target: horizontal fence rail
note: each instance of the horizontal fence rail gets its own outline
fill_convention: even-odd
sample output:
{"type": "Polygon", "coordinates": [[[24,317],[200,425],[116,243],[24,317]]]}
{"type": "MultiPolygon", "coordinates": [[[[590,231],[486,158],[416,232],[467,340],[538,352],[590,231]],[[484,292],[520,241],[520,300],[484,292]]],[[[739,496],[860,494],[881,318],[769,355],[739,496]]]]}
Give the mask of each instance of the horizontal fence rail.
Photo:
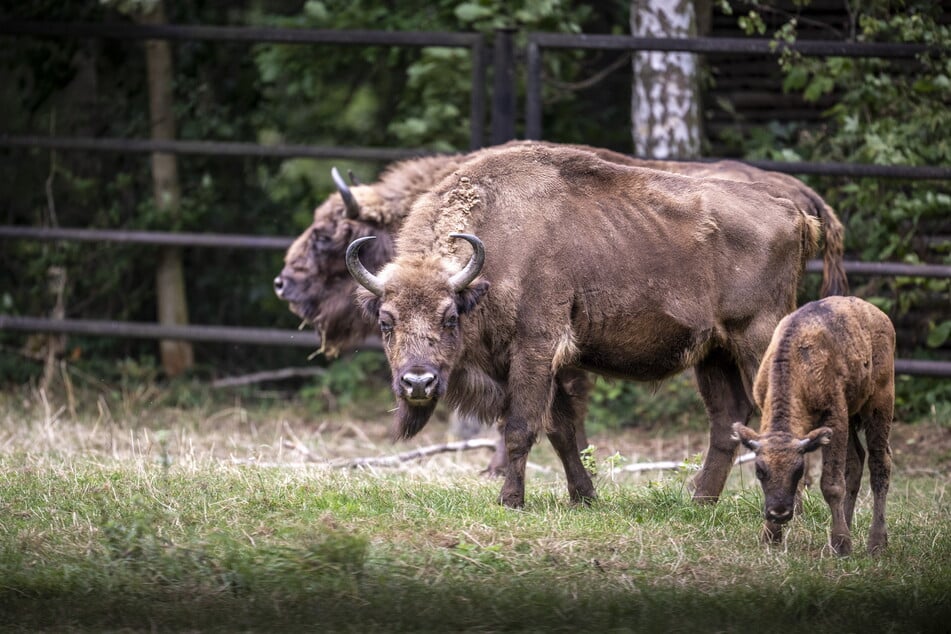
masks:
{"type": "Polygon", "coordinates": [[[184,155],[200,155],[269,158],[338,158],[354,160],[371,160],[394,161],[431,155],[435,152],[414,149],[301,145],[297,144],[262,144],[247,142],[136,139],[122,138],[61,137],[0,134],[0,147],[50,149],[73,151],[90,151],[136,153],[164,153],[184,155]]]}
{"type": "MultiPolygon", "coordinates": [[[[337,158],[353,160],[371,160],[394,161],[435,155],[439,153],[422,149],[322,146],[290,144],[263,144],[240,142],[74,137],[60,137],[0,134],[0,147],[78,151],[127,152],[144,153],[160,152],[174,154],[274,158],[337,158]]],[[[743,162],[762,169],[787,173],[866,178],[890,178],[914,180],[951,180],[951,167],[886,165],[842,163],[790,162],[765,160],[744,160],[743,162]]],[[[704,157],[701,161],[710,162],[724,159],[704,157]]]]}
{"type": "MultiPolygon", "coordinates": [[[[320,342],[314,331],[301,331],[239,327],[189,325],[185,326],[173,326],[150,323],[101,320],[51,319],[13,316],[0,314],[0,330],[35,332],[55,334],[71,334],[133,338],[183,340],[195,342],[212,342],[305,347],[312,349],[319,349],[320,342]]],[[[916,376],[951,377],[951,362],[907,359],[896,359],[895,368],[896,373],[916,376]]],[[[380,340],[374,337],[366,340],[358,349],[383,350],[380,340]]]]}
{"type": "MultiPolygon", "coordinates": [[[[294,237],[152,231],[25,227],[0,225],[0,238],[27,239],[42,241],[61,241],[134,243],[159,246],[260,249],[284,250],[293,242],[294,237]]],[[[912,264],[892,262],[847,261],[843,262],[847,273],[856,275],[937,278],[951,278],[951,265],[925,264],[912,264]]],[[[808,273],[822,274],[822,260],[810,260],[805,268],[808,273]]]]}

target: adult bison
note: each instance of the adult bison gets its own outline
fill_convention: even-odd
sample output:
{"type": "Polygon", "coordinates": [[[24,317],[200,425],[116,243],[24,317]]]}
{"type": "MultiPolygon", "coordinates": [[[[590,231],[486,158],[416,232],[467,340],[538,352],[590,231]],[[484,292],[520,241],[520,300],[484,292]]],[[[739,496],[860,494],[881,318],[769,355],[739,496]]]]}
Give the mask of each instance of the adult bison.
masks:
{"type": "Polygon", "coordinates": [[[815,252],[821,223],[787,198],[790,192],[770,184],[696,178],[608,162],[585,150],[536,144],[485,151],[465,163],[415,202],[396,243],[397,257],[375,275],[359,260],[359,251],[372,237],[355,240],[347,250],[347,267],[364,290],[357,294],[364,311],[379,324],[398,402],[396,436],[411,437],[425,425],[439,400],[488,420],[501,419],[508,459],[501,499],[506,506],[523,506],[526,457],[538,434],[545,432],[563,463],[572,501],[594,497],[593,485],[579,458],[574,437],[586,406],[576,387],[579,375],[588,371],[639,381],[656,381],[693,366],[711,421],[710,442],[704,463],[694,482],[696,500],[716,501],[730,469],[738,441],[732,438],[732,422],[747,420],[753,409],[750,386],[776,323],[795,308],[796,291],[806,258],[815,252]],[[474,252],[469,258],[451,235],[468,240],[474,252]]]}

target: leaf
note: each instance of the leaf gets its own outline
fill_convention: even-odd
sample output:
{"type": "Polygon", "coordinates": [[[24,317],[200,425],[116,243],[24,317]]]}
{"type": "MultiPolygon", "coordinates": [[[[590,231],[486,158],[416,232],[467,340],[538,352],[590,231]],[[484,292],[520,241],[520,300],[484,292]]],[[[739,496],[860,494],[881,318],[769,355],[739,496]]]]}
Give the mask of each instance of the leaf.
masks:
{"type": "Polygon", "coordinates": [[[490,8],[481,6],[475,3],[464,3],[457,6],[454,12],[456,16],[460,21],[467,22],[474,22],[481,19],[492,17],[493,12],[490,8]]]}
{"type": "Polygon", "coordinates": [[[951,320],[947,320],[932,328],[929,334],[926,342],[929,347],[933,348],[937,348],[943,345],[951,336],[951,320]]]}

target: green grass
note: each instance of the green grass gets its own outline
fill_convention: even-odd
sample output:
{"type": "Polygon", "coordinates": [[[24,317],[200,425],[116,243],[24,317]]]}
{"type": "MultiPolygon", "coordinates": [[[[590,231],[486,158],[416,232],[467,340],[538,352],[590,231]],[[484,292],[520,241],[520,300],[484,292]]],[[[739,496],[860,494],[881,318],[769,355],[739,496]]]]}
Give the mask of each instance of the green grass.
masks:
{"type": "MultiPolygon", "coordinates": [[[[746,468],[734,470],[724,498],[714,507],[691,503],[684,473],[598,476],[599,499],[589,507],[570,506],[560,473],[542,468],[529,471],[526,509],[511,511],[494,503],[501,483],[476,476],[486,454],[444,454],[397,469],[344,470],[306,463],[283,442],[290,426],[315,455],[392,453],[396,448],[374,442],[376,427],[293,419],[293,412],[177,412],[162,412],[160,431],[136,421],[71,420],[52,415],[48,408],[0,407],[0,627],[7,631],[211,630],[216,631],[619,631],[939,632],[951,621],[951,500],[948,478],[896,473],[889,501],[890,548],[875,559],[863,553],[871,511],[866,482],[857,511],[854,556],[838,559],[827,549],[828,509],[817,492],[806,497],[804,514],[793,523],[783,546],[767,548],[759,543],[761,495],[746,468]]],[[[550,468],[550,450],[541,445],[531,458],[550,468]]]]}

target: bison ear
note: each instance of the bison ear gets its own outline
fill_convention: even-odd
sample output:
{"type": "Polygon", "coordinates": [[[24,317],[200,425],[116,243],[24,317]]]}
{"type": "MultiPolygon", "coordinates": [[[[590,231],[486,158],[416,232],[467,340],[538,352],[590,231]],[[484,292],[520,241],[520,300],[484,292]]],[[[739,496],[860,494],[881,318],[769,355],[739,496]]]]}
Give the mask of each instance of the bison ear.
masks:
{"type": "Polygon", "coordinates": [[[355,302],[362,311],[369,322],[376,323],[379,318],[379,314],[382,301],[381,298],[372,293],[359,287],[355,295],[355,302]]]}
{"type": "Polygon", "coordinates": [[[474,309],[487,293],[490,287],[490,282],[483,279],[473,282],[456,294],[456,306],[459,314],[465,314],[474,309]]]}
{"type": "Polygon", "coordinates": [[[821,427],[812,431],[804,438],[799,442],[799,449],[800,453],[808,453],[816,450],[830,442],[833,431],[830,427],[821,427]]]}
{"type": "Polygon", "coordinates": [[[757,451],[761,446],[759,439],[759,435],[754,431],[741,422],[735,422],[733,425],[733,439],[739,441],[745,446],[752,451],[757,451]]]}

